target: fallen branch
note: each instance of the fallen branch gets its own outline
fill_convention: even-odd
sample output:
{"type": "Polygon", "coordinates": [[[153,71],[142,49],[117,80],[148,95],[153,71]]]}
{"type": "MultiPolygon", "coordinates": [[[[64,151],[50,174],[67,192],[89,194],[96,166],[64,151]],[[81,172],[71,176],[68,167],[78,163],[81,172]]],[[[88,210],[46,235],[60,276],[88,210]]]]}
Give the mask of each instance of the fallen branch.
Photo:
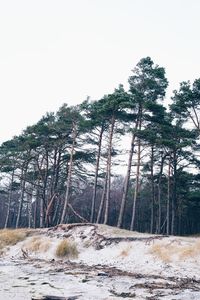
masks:
{"type": "Polygon", "coordinates": [[[69,207],[76,217],[77,217],[83,222],[84,222],[88,223],[89,221],[84,218],[76,211],[75,210],[72,206],[72,205],[68,203],[68,207],[69,207]]]}
{"type": "MultiPolygon", "coordinates": [[[[94,228],[92,229],[91,234],[91,242],[98,251],[106,246],[113,244],[117,244],[121,242],[132,242],[136,241],[140,242],[144,242],[147,244],[149,244],[155,240],[160,240],[164,238],[168,238],[170,236],[164,235],[159,235],[144,237],[138,237],[134,236],[126,237],[109,237],[99,233],[98,230],[98,225],[92,223],[86,222],[82,223],[61,224],[60,224],[54,227],[48,229],[49,232],[58,230],[59,228],[67,233],[64,236],[68,238],[69,237],[74,234],[72,233],[74,232],[70,233],[69,231],[76,227],[90,226],[94,228]]],[[[85,236],[83,233],[82,237],[85,238],[85,236]]],[[[84,222],[84,220],[86,219],[82,218],[84,222]]]]}
{"type": "Polygon", "coordinates": [[[32,296],[31,300],[74,300],[78,299],[78,296],[64,297],[60,296],[56,296],[46,295],[47,296],[33,297],[32,296]]]}
{"type": "Polygon", "coordinates": [[[49,216],[50,216],[53,205],[54,202],[57,195],[55,194],[57,193],[54,193],[50,200],[46,210],[45,219],[45,221],[46,225],[49,221],[49,216]]]}
{"type": "Polygon", "coordinates": [[[21,248],[22,254],[24,259],[27,259],[28,257],[28,250],[21,248]]]}

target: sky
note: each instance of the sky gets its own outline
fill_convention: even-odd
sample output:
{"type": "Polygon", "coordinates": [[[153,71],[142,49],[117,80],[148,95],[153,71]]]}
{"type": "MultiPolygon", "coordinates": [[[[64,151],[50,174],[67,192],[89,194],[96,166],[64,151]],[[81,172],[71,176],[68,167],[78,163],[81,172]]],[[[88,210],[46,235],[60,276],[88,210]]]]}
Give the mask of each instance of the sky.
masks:
{"type": "Polygon", "coordinates": [[[0,130],[0,142],[5,141],[22,132],[27,126],[35,123],[47,112],[56,111],[64,103],[71,105],[79,104],[89,96],[93,99],[99,99],[104,95],[111,92],[121,83],[128,89],[127,81],[132,70],[141,58],[150,56],[155,63],[165,68],[167,77],[170,83],[165,101],[168,103],[174,89],[178,89],[180,81],[193,80],[200,77],[200,63],[199,59],[200,47],[200,16],[200,0],[16,0],[0,0],[0,99],[1,105],[0,130]]]}

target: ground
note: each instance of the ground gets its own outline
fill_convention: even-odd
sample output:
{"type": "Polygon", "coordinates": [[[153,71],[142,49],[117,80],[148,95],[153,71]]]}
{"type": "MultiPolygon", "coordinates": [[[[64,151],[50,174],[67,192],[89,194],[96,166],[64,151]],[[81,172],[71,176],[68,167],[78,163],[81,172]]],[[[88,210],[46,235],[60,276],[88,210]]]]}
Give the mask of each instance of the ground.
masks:
{"type": "Polygon", "coordinates": [[[53,228],[27,231],[23,238],[15,241],[15,245],[10,246],[6,245],[2,250],[0,261],[0,299],[11,300],[70,299],[100,300],[113,299],[149,299],[181,300],[200,299],[200,237],[182,237],[154,235],[128,231],[102,225],[86,224],[70,224],[68,225],[60,225],[53,228]]]}

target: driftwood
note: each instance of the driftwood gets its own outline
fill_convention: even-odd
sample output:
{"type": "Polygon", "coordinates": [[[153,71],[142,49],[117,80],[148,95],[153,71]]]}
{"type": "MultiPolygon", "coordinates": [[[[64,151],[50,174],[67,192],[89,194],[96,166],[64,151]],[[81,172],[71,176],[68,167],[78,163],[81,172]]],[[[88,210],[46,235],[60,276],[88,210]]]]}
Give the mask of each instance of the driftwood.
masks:
{"type": "MultiPolygon", "coordinates": [[[[54,272],[64,272],[65,275],[72,275],[76,276],[85,274],[86,275],[82,282],[86,282],[89,281],[97,276],[106,276],[110,278],[115,278],[116,281],[119,277],[123,277],[126,282],[129,276],[130,285],[129,290],[125,290],[120,292],[114,288],[108,291],[114,296],[122,298],[131,299],[129,298],[137,299],[137,295],[134,296],[134,292],[138,289],[143,293],[147,293],[151,295],[145,299],[154,300],[159,299],[166,295],[170,296],[172,300],[174,295],[181,293],[186,289],[192,291],[196,292],[200,292],[200,280],[193,278],[189,278],[187,277],[181,278],[178,276],[168,276],[161,274],[145,274],[132,272],[119,269],[118,268],[105,265],[97,265],[89,266],[85,264],[69,261],[64,262],[58,261],[53,263],[51,267],[54,272]]],[[[78,299],[83,297],[83,295],[75,295],[77,296],[55,298],[57,297],[52,298],[45,296],[37,298],[32,296],[32,300],[73,300],[78,299]]],[[[101,280],[106,284],[103,278],[99,280],[101,280]]]]}
{"type": "Polygon", "coordinates": [[[65,274],[73,275],[82,274],[90,275],[91,273],[94,274],[94,271],[98,276],[119,277],[130,277],[134,279],[145,279],[145,281],[138,283],[133,281],[133,288],[137,287],[142,288],[157,289],[155,288],[162,289],[169,289],[169,288],[173,289],[182,290],[186,288],[189,289],[196,290],[200,291],[200,280],[195,278],[186,277],[182,278],[174,276],[166,276],[159,274],[147,274],[137,273],[119,269],[116,267],[112,267],[105,265],[98,265],[88,266],[87,264],[74,262],[68,260],[63,266],[63,262],[54,262],[55,266],[54,271],[61,272],[59,271],[65,272],[65,274]],[[151,279],[151,283],[147,282],[151,279]]]}
{"type": "Polygon", "coordinates": [[[114,296],[124,298],[135,298],[136,296],[136,294],[135,293],[127,292],[120,292],[122,293],[117,292],[114,290],[110,290],[110,294],[111,292],[114,296]]]}
{"type": "Polygon", "coordinates": [[[105,246],[107,246],[113,244],[117,244],[121,242],[130,242],[135,241],[144,242],[147,244],[148,244],[155,240],[161,240],[162,238],[169,237],[167,236],[162,236],[162,235],[150,237],[107,237],[103,235],[96,232],[96,229],[94,234],[95,234],[97,238],[96,249],[101,249],[105,246]]]}
{"type": "Polygon", "coordinates": [[[32,297],[31,300],[74,300],[78,299],[78,296],[64,297],[60,296],[56,296],[46,295],[47,296],[36,297],[32,297]]]}
{"type": "Polygon", "coordinates": [[[28,257],[28,251],[25,249],[21,248],[22,254],[24,259],[27,259],[28,257]]]}
{"type": "MultiPolygon", "coordinates": [[[[121,242],[131,242],[135,241],[144,242],[147,244],[149,244],[155,240],[161,240],[161,239],[169,237],[170,236],[164,235],[159,235],[144,237],[137,237],[133,236],[127,237],[109,237],[98,232],[98,226],[97,224],[87,223],[74,223],[70,224],[61,224],[49,229],[50,232],[51,230],[56,231],[57,229],[61,229],[66,232],[66,234],[62,235],[67,238],[71,236],[70,230],[71,230],[76,227],[80,227],[89,226],[93,227],[92,231],[91,232],[91,243],[98,251],[106,246],[113,244],[117,244],[121,242]]],[[[81,233],[80,237],[85,238],[84,232],[82,233],[81,233]]]]}

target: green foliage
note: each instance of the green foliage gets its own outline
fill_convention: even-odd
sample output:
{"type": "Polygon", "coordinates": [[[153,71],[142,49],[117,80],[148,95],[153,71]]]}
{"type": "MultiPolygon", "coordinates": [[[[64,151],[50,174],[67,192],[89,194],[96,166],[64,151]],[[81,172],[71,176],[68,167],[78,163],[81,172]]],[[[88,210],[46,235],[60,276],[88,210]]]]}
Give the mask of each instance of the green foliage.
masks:
{"type": "MultiPolygon", "coordinates": [[[[50,208],[54,224],[58,223],[63,207],[63,202],[68,184],[71,184],[69,199],[73,201],[86,186],[93,187],[94,170],[97,159],[99,142],[101,137],[102,145],[99,155],[99,166],[97,182],[97,198],[101,196],[106,172],[106,161],[109,152],[112,157],[111,165],[123,166],[127,164],[126,157],[123,161],[121,150],[122,146],[121,137],[130,138],[130,135],[135,135],[134,147],[140,139],[142,151],[141,160],[141,190],[139,196],[145,201],[138,204],[142,212],[144,209],[145,223],[149,222],[150,201],[149,191],[152,187],[152,183],[155,184],[155,216],[158,216],[157,189],[159,183],[162,199],[161,203],[162,219],[166,211],[167,185],[170,180],[170,209],[172,209],[172,198],[175,204],[176,218],[179,212],[186,220],[189,215],[189,221],[193,224],[191,215],[195,214],[195,222],[198,218],[200,182],[198,175],[192,175],[192,170],[199,174],[200,166],[199,152],[200,120],[200,79],[195,80],[193,84],[189,82],[182,82],[179,89],[173,94],[170,110],[162,104],[168,83],[165,73],[165,69],[155,64],[149,56],[139,61],[129,78],[129,88],[127,92],[121,84],[112,93],[105,95],[99,100],[93,101],[89,99],[76,106],[69,106],[64,103],[56,113],[46,113],[37,123],[27,127],[21,134],[8,141],[4,142],[0,147],[1,196],[2,212],[3,220],[10,200],[11,219],[15,221],[24,182],[24,191],[22,209],[22,224],[27,223],[27,201],[31,197],[32,212],[36,213],[36,226],[39,226],[40,213],[43,208],[43,219],[53,196],[56,195],[55,200],[50,208]],[[109,132],[113,125],[113,142],[108,151],[109,132]],[[72,178],[67,182],[70,161],[72,157],[72,178]],[[71,155],[72,146],[74,147],[73,157],[71,155]],[[170,174],[166,173],[170,164],[170,174]],[[162,162],[164,167],[161,173],[162,162]],[[144,205],[149,208],[146,211],[144,205]]],[[[126,216],[130,218],[135,181],[136,147],[134,148],[130,182],[127,194],[128,200],[126,216]]],[[[91,195],[85,201],[79,200],[78,207],[84,206],[84,212],[89,216],[91,195]]],[[[117,214],[119,203],[114,203],[113,211],[117,214]]],[[[74,219],[71,211],[70,213],[70,219],[74,219]]],[[[115,176],[113,168],[111,176],[115,176]]],[[[130,149],[125,149],[126,154],[130,149]]]]}
{"type": "Polygon", "coordinates": [[[133,100],[137,102],[141,105],[146,102],[153,102],[159,99],[163,99],[165,95],[165,91],[168,85],[168,82],[165,76],[165,69],[154,64],[150,57],[146,57],[146,58],[141,59],[133,71],[134,74],[129,78],[130,90],[133,96],[133,100]]]}

